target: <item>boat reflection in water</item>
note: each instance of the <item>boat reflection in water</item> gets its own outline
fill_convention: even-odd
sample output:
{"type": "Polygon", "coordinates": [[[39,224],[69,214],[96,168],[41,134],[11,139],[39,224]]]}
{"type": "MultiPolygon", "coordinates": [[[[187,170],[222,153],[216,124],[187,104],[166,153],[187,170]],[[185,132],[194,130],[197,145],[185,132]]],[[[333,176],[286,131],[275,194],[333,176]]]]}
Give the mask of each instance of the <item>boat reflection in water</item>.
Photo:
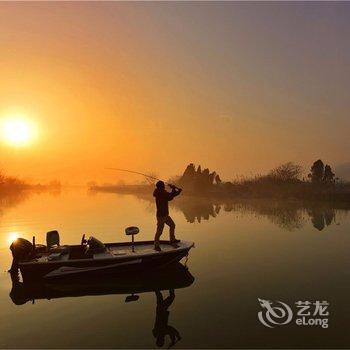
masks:
{"type": "Polygon", "coordinates": [[[69,278],[45,281],[31,282],[22,282],[18,273],[11,273],[12,283],[12,288],[10,293],[10,297],[15,305],[22,305],[30,301],[34,304],[35,300],[46,299],[52,299],[68,297],[93,296],[119,294],[126,294],[125,302],[137,301],[140,298],[138,294],[151,292],[155,293],[157,302],[155,322],[152,333],[156,340],[156,344],[160,347],[164,345],[167,335],[170,339],[170,346],[172,346],[181,339],[179,331],[168,324],[169,318],[169,307],[173,304],[175,297],[175,290],[188,287],[193,284],[194,278],[189,271],[187,267],[180,263],[177,263],[169,267],[152,272],[129,275],[112,275],[98,276],[86,278],[69,278]]]}

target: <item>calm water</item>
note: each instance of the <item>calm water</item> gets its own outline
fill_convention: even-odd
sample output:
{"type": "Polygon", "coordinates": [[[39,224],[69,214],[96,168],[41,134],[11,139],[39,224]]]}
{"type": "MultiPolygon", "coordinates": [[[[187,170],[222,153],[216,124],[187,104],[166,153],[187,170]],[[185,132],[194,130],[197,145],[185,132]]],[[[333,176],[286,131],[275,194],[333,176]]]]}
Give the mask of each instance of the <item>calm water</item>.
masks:
{"type": "MultiPolygon", "coordinates": [[[[168,325],[176,329],[182,337],[173,348],[282,348],[286,347],[345,348],[350,347],[349,272],[350,221],[346,210],[336,210],[320,205],[303,208],[294,203],[271,203],[260,201],[237,203],[212,203],[207,201],[179,198],[172,208],[172,216],[177,224],[178,237],[195,241],[196,248],[191,251],[188,263],[189,271],[195,279],[191,286],[175,289],[175,298],[169,309],[168,325]],[[294,323],[267,328],[258,321],[259,303],[257,298],[283,301],[292,307],[299,300],[325,300],[329,302],[329,327],[324,329],[319,326],[298,326],[294,323]]],[[[44,243],[46,231],[56,229],[61,233],[61,242],[73,244],[80,242],[81,234],[94,235],[104,241],[125,241],[124,228],[131,225],[140,226],[139,239],[152,239],[155,225],[153,204],[148,197],[138,198],[131,195],[120,195],[104,193],[90,194],[83,189],[58,193],[44,193],[2,200],[0,222],[1,273],[0,278],[0,348],[150,348],[157,347],[153,331],[156,314],[156,294],[153,290],[139,294],[139,300],[125,303],[125,297],[130,293],[44,299],[29,301],[22,305],[15,305],[9,295],[12,287],[11,278],[6,272],[12,262],[8,243],[15,233],[29,239],[35,233],[38,243],[44,243]]],[[[169,337],[166,337],[164,347],[169,346],[169,337]]],[[[163,297],[169,296],[168,291],[163,291],[163,297]]]]}

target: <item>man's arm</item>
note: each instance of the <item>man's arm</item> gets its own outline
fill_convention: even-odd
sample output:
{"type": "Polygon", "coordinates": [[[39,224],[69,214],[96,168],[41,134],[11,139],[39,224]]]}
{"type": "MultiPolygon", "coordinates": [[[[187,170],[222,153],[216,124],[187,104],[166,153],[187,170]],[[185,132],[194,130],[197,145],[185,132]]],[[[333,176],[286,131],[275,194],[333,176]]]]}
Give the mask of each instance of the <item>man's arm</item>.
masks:
{"type": "Polygon", "coordinates": [[[171,185],[170,183],[169,188],[170,186],[172,190],[170,194],[169,192],[169,199],[167,200],[171,200],[175,197],[179,195],[182,191],[183,190],[179,188],[174,185],[171,185]]]}

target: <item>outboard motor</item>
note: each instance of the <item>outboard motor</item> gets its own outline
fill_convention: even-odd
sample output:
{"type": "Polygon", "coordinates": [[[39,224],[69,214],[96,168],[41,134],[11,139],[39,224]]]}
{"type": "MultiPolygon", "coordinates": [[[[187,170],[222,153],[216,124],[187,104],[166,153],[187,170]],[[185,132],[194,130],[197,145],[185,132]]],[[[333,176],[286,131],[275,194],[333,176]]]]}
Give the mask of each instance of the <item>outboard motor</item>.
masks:
{"type": "Polygon", "coordinates": [[[29,241],[23,238],[18,238],[10,245],[10,249],[12,253],[13,259],[12,265],[11,267],[11,271],[14,271],[18,269],[18,263],[22,261],[26,261],[30,259],[34,253],[33,244],[29,241]]]}

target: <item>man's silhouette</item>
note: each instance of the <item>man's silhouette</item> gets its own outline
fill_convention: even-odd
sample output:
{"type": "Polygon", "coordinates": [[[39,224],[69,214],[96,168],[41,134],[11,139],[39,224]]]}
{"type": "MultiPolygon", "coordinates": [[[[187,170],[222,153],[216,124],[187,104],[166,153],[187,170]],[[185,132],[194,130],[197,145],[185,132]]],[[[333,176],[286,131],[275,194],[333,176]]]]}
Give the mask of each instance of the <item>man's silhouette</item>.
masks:
{"type": "Polygon", "coordinates": [[[156,343],[158,347],[162,347],[165,342],[165,336],[169,335],[171,342],[169,347],[172,347],[177,341],[181,339],[179,332],[173,327],[168,325],[169,313],[168,309],[173,302],[175,298],[175,294],[172,288],[169,292],[169,296],[165,299],[163,299],[163,294],[159,291],[155,291],[157,299],[157,303],[155,324],[153,330],[153,334],[156,339],[156,343]]]}
{"type": "Polygon", "coordinates": [[[175,223],[169,215],[169,211],[168,202],[180,194],[182,190],[173,185],[169,185],[172,189],[171,193],[165,190],[165,185],[163,181],[158,181],[156,184],[156,188],[154,191],[153,196],[155,197],[157,210],[157,230],[155,236],[155,250],[161,251],[159,240],[164,228],[164,224],[168,225],[170,229],[170,241],[173,246],[177,247],[176,243],[180,241],[175,238],[175,223]]]}

